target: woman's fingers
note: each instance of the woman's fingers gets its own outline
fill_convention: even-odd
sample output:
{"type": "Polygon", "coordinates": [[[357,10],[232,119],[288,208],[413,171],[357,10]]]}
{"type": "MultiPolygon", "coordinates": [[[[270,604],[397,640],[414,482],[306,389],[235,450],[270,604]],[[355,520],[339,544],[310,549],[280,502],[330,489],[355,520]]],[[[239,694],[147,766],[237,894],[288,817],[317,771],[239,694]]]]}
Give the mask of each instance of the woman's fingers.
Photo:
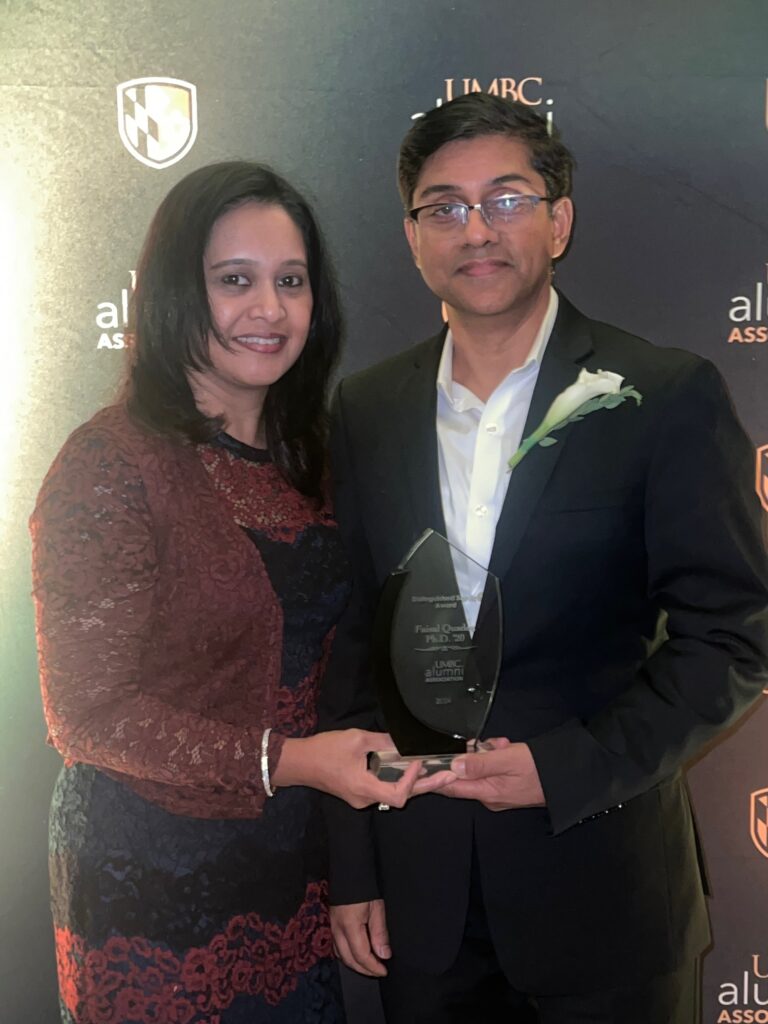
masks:
{"type": "Polygon", "coordinates": [[[416,761],[411,763],[398,781],[387,785],[393,786],[396,792],[395,802],[395,806],[401,807],[405,805],[412,792],[413,788],[421,773],[422,767],[420,762],[416,761]]]}
{"type": "Polygon", "coordinates": [[[438,792],[457,780],[457,776],[449,770],[441,771],[419,778],[413,787],[411,795],[416,796],[432,792],[438,792]]]}

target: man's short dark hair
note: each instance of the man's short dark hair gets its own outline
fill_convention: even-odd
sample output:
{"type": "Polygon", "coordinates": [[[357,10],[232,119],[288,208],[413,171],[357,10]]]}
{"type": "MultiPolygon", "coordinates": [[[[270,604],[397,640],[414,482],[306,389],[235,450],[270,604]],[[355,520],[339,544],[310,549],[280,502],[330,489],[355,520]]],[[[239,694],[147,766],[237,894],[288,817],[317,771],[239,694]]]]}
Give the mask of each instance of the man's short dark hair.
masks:
{"type": "Polygon", "coordinates": [[[550,127],[545,118],[529,105],[480,92],[460,96],[432,110],[416,121],[405,137],[400,149],[398,164],[398,185],[405,208],[410,210],[415,189],[424,164],[434,153],[447,143],[489,135],[500,135],[521,140],[529,149],[533,167],[545,180],[547,197],[553,199],[571,195],[574,160],[555,127],[550,127]]]}

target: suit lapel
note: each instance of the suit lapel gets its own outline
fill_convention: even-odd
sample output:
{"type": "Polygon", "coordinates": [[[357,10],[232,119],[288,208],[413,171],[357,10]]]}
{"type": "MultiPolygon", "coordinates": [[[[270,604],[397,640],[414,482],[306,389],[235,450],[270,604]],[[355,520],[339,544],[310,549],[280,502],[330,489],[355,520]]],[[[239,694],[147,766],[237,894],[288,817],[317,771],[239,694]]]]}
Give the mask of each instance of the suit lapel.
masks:
{"type": "Polygon", "coordinates": [[[404,468],[406,485],[418,534],[429,527],[444,535],[445,527],[440,491],[437,435],[436,430],[436,378],[445,335],[444,330],[415,349],[412,372],[404,379],[395,396],[394,407],[396,411],[397,427],[393,438],[399,449],[395,454],[397,464],[404,468]]]}
{"type": "MultiPolygon", "coordinates": [[[[418,534],[429,526],[445,536],[446,530],[441,501],[436,423],[436,378],[446,331],[440,333],[415,349],[411,374],[405,377],[394,395],[396,428],[392,438],[397,471],[405,475],[404,482],[418,534]]],[[[565,446],[572,425],[557,433],[558,443],[549,447],[533,449],[513,471],[498,523],[489,568],[500,579],[506,573],[545,486],[565,446]]],[[[555,396],[575,380],[582,363],[593,351],[587,320],[560,293],[558,315],[542,363],[522,437],[528,436],[541,421],[555,396]]]]}
{"type": "MultiPolygon", "coordinates": [[[[489,569],[500,579],[506,574],[539,499],[566,445],[572,424],[555,434],[558,444],[543,448],[538,446],[531,450],[512,472],[505,500],[499,517],[489,569]]],[[[559,294],[559,308],[557,318],[545,352],[522,437],[527,437],[540,423],[557,394],[576,380],[582,361],[593,351],[587,321],[563,296],[559,294]]]]}

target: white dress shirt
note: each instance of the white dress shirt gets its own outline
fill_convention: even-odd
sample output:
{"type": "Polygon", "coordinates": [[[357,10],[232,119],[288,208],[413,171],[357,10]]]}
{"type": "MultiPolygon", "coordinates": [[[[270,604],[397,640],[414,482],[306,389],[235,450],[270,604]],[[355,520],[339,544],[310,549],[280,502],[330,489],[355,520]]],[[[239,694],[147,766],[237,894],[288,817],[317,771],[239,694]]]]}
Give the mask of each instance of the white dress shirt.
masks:
{"type": "Polygon", "coordinates": [[[477,564],[454,557],[459,591],[464,601],[468,625],[474,628],[493,546],[496,527],[510,479],[507,461],[519,446],[541,363],[558,312],[558,296],[551,288],[549,303],[541,325],[524,364],[509,373],[484,403],[467,388],[453,380],[453,338],[449,329],[446,337],[437,376],[437,428],[441,498],[448,541],[477,564]]]}

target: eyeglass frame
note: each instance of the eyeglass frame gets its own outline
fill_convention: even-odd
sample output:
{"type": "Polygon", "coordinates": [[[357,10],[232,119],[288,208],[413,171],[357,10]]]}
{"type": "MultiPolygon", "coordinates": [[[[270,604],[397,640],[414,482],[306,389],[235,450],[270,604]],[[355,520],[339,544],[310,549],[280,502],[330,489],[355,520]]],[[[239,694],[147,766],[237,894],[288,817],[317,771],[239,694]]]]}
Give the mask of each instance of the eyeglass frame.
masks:
{"type": "Polygon", "coordinates": [[[408,217],[418,225],[418,216],[423,210],[445,206],[451,206],[463,208],[466,212],[463,218],[456,226],[466,227],[469,221],[469,213],[477,209],[487,227],[493,227],[493,217],[489,218],[484,208],[486,203],[509,198],[534,200],[533,213],[542,202],[553,204],[563,196],[551,197],[529,194],[510,193],[492,197],[475,204],[468,204],[462,201],[452,200],[427,204],[408,210],[408,217]]]}

